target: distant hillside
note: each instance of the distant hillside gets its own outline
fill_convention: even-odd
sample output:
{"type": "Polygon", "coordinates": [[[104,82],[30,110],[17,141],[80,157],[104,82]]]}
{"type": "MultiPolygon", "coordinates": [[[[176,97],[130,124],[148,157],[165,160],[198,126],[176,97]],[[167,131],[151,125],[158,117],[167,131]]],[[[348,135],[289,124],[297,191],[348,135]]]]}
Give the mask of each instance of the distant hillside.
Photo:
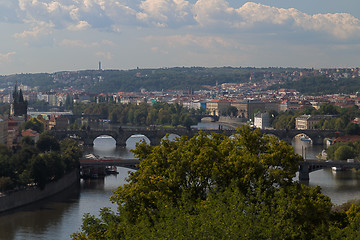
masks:
{"type": "Polygon", "coordinates": [[[305,95],[314,95],[335,94],[339,93],[348,94],[353,93],[360,92],[360,78],[350,78],[335,80],[331,80],[330,78],[323,76],[318,76],[314,77],[305,77],[298,81],[290,81],[284,84],[278,85],[274,85],[268,88],[273,90],[281,88],[291,89],[295,89],[301,93],[305,95]]]}
{"type": "Polygon", "coordinates": [[[193,67],[189,68],[181,67],[173,68],[149,69],[115,70],[105,70],[101,71],[93,70],[75,71],[73,72],[69,71],[53,73],[20,74],[5,76],[0,76],[0,87],[5,88],[9,86],[13,86],[16,82],[33,87],[39,87],[39,90],[45,91],[50,90],[61,90],[70,86],[74,89],[83,89],[90,92],[113,92],[124,91],[128,92],[132,91],[137,92],[142,88],[150,91],[173,90],[186,90],[190,89],[195,90],[202,89],[204,85],[213,85],[227,83],[235,83],[248,82],[251,75],[255,82],[263,79],[265,73],[271,73],[291,71],[296,69],[272,68],[239,68],[227,67],[215,68],[193,67]]]}

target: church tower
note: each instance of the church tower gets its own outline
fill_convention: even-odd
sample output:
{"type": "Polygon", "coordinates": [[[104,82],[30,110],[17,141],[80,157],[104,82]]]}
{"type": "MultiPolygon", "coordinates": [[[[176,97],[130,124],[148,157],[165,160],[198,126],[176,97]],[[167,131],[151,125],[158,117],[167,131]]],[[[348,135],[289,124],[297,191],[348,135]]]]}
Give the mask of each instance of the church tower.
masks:
{"type": "Polygon", "coordinates": [[[13,100],[11,104],[10,115],[13,116],[24,116],[26,120],[27,116],[27,110],[28,102],[24,100],[21,88],[18,92],[17,85],[17,83],[16,83],[14,88],[13,95],[13,100]]]}

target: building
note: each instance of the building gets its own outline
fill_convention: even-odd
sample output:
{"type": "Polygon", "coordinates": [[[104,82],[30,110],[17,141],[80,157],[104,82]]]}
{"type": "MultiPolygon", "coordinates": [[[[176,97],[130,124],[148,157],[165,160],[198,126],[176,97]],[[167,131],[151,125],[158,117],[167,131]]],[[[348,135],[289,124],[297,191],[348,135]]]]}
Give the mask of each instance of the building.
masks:
{"type": "Polygon", "coordinates": [[[59,115],[55,116],[51,116],[50,120],[49,121],[49,130],[53,129],[60,130],[67,130],[69,126],[69,122],[67,117],[63,115],[59,115]]]}
{"type": "Polygon", "coordinates": [[[227,110],[231,105],[229,101],[225,100],[224,100],[215,99],[208,102],[207,101],[206,108],[210,115],[219,116],[226,112],[227,110]]]}
{"type": "Polygon", "coordinates": [[[44,127],[44,131],[46,131],[50,130],[49,125],[49,120],[47,115],[45,114],[41,114],[36,116],[36,117],[38,121],[39,119],[40,123],[41,121],[44,127]]]}
{"type": "Polygon", "coordinates": [[[243,118],[247,120],[249,120],[253,118],[253,114],[258,111],[265,111],[269,112],[273,110],[274,111],[278,112],[279,110],[279,103],[277,102],[268,102],[249,100],[244,100],[246,101],[238,102],[232,102],[231,105],[232,106],[236,107],[238,110],[238,116],[239,118],[243,118]]]}
{"type": "Polygon", "coordinates": [[[182,103],[183,107],[190,109],[194,109],[197,110],[201,108],[201,102],[198,100],[190,100],[192,101],[187,101],[182,103]]]}
{"type": "Polygon", "coordinates": [[[263,113],[259,112],[255,114],[254,115],[254,126],[257,128],[264,129],[270,127],[270,121],[269,114],[267,112],[263,113]]]}
{"type": "Polygon", "coordinates": [[[313,116],[309,115],[301,115],[295,119],[296,121],[296,123],[295,128],[299,130],[305,130],[316,129],[316,124],[320,122],[323,119],[332,116],[316,115],[313,116]]]}
{"type": "Polygon", "coordinates": [[[10,116],[8,119],[7,124],[8,122],[7,131],[7,138],[6,143],[9,148],[14,147],[16,147],[20,140],[20,134],[19,130],[21,125],[24,123],[25,123],[25,118],[22,116],[10,116]]]}
{"type": "Polygon", "coordinates": [[[39,140],[40,136],[41,135],[37,132],[31,129],[26,129],[28,130],[23,130],[21,134],[21,135],[23,138],[26,137],[30,137],[34,142],[35,143],[39,140]]]}

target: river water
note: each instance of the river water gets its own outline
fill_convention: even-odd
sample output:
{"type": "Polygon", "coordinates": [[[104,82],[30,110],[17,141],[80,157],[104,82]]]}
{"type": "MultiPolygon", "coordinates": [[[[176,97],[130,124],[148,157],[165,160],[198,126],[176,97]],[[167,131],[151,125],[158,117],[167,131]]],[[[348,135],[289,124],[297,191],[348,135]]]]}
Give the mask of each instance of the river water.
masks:
{"type": "MultiPolygon", "coordinates": [[[[0,215],[0,239],[10,240],[48,239],[60,240],[69,239],[72,233],[80,230],[82,222],[82,218],[85,213],[97,215],[100,208],[105,207],[109,207],[115,210],[116,206],[109,201],[112,191],[125,183],[125,179],[128,175],[129,169],[122,168],[118,168],[119,174],[107,176],[103,179],[93,179],[83,180],[77,185],[55,196],[28,206],[4,213],[0,215]]],[[[310,180],[307,184],[311,186],[321,185],[323,193],[330,197],[334,204],[341,204],[351,199],[360,198],[360,177],[352,171],[340,172],[335,173],[330,170],[320,170],[310,174],[310,180]]],[[[102,156],[119,156],[125,158],[132,158],[133,154],[129,150],[135,148],[135,143],[141,140],[142,136],[134,136],[127,141],[127,147],[116,147],[114,139],[108,137],[98,138],[94,141],[94,147],[85,149],[85,153],[92,153],[102,156]]],[[[298,140],[293,142],[294,150],[308,159],[314,159],[318,153],[322,151],[322,146],[312,146],[311,144],[298,140]]],[[[200,127],[217,129],[218,125],[208,124],[201,124],[200,127]]]]}

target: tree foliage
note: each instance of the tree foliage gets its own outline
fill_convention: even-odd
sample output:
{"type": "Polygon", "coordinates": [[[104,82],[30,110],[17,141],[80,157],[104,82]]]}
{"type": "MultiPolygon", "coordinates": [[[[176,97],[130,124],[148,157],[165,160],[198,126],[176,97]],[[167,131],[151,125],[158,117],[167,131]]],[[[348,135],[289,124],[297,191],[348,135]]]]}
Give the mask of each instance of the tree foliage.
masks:
{"type": "Polygon", "coordinates": [[[42,122],[36,118],[32,117],[34,118],[31,118],[24,123],[23,127],[26,131],[26,129],[31,129],[39,133],[42,133],[44,130],[44,126],[42,122]]]}
{"type": "Polygon", "coordinates": [[[158,146],[149,146],[144,143],[138,144],[134,154],[141,160],[138,170],[130,174],[127,184],[118,188],[110,199],[118,204],[118,212],[113,212],[108,209],[102,209],[99,218],[89,215],[85,216],[81,232],[73,234],[73,239],[328,239],[339,230],[332,220],[331,204],[330,199],[322,194],[319,187],[312,188],[293,181],[301,157],[293,152],[292,147],[274,137],[265,136],[247,127],[243,127],[231,138],[218,134],[213,134],[209,136],[202,132],[190,139],[182,137],[172,141],[166,139],[158,146]]]}
{"type": "Polygon", "coordinates": [[[339,142],[332,145],[326,150],[327,156],[328,159],[335,160],[344,160],[351,159],[356,158],[354,159],[360,160],[360,141],[355,141],[357,142],[339,142]]]}
{"type": "Polygon", "coordinates": [[[3,190],[9,190],[9,188],[20,187],[25,187],[29,184],[34,183],[41,188],[44,188],[47,183],[58,179],[68,172],[79,167],[79,159],[83,153],[75,141],[70,139],[65,139],[59,143],[55,138],[43,133],[35,146],[29,139],[24,140],[15,152],[11,152],[6,146],[0,145],[0,188],[3,190]]]}
{"type": "Polygon", "coordinates": [[[360,127],[356,124],[352,122],[355,118],[360,117],[360,112],[359,107],[355,106],[348,108],[341,108],[328,103],[320,106],[320,107],[317,111],[312,107],[306,106],[302,107],[298,112],[289,111],[281,112],[277,114],[271,119],[273,127],[277,129],[295,129],[295,122],[296,118],[304,114],[309,115],[321,115],[324,117],[314,126],[318,129],[326,130],[330,129],[333,130],[344,131],[348,134],[352,135],[356,135],[360,134],[360,127]]]}

